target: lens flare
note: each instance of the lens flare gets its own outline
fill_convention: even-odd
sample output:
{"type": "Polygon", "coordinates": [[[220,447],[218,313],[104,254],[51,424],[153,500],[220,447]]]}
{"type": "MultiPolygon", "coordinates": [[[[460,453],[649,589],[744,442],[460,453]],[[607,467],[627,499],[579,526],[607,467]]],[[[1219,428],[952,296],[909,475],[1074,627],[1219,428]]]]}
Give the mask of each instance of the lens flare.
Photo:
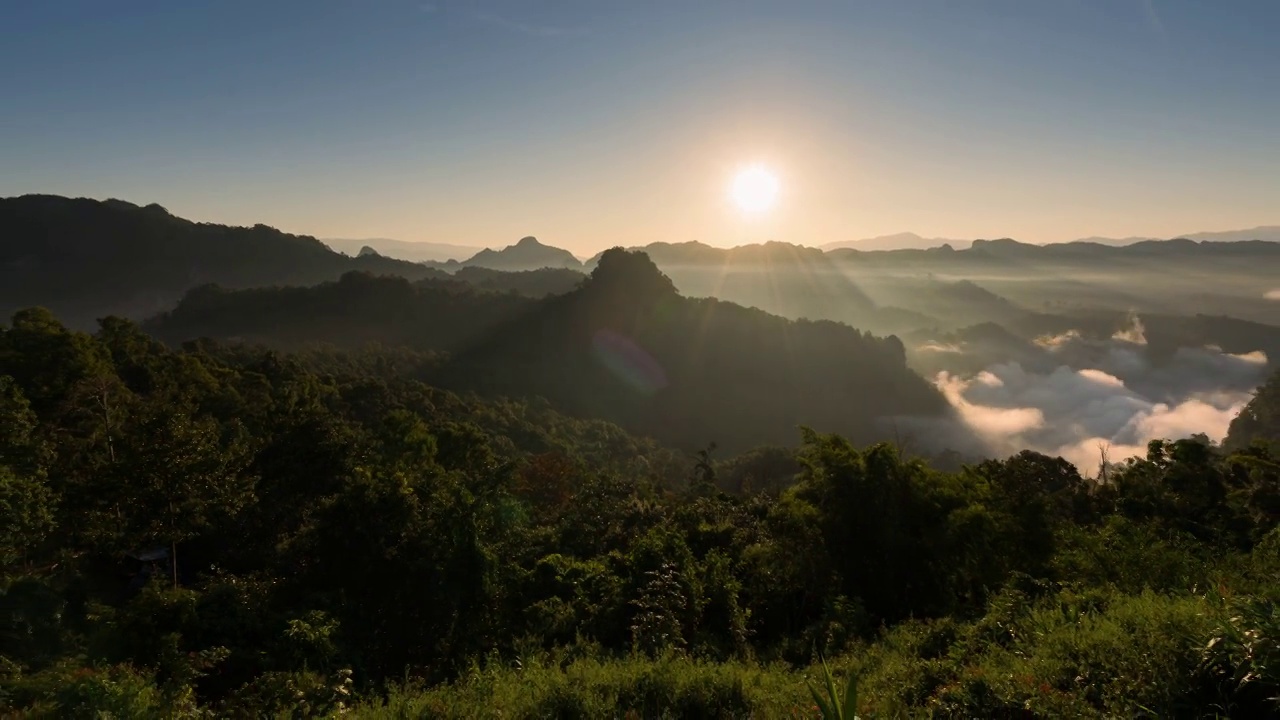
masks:
{"type": "Polygon", "coordinates": [[[666,375],[659,363],[633,341],[625,336],[612,330],[602,329],[595,333],[592,342],[593,356],[611,372],[633,389],[645,395],[651,395],[666,387],[668,383],[666,375]]]}

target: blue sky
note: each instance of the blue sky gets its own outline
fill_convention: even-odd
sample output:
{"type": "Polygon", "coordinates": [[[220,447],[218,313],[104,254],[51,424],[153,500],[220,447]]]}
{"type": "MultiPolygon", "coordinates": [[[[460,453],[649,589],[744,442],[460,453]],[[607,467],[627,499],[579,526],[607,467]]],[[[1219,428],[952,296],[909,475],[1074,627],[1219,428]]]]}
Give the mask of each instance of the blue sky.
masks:
{"type": "Polygon", "coordinates": [[[192,219],[239,224],[263,223],[323,237],[379,237],[502,246],[528,233],[583,254],[609,245],[697,239],[723,245],[767,239],[816,244],[902,231],[956,238],[1011,236],[1040,243],[1090,235],[1162,235],[1280,223],[1280,6],[1275,0],[887,0],[815,2],[561,0],[557,2],[314,0],[307,2],[46,0],[0,4],[0,196],[39,192],[156,202],[192,219]],[[783,186],[777,208],[761,217],[742,217],[724,195],[736,168],[760,162],[774,170],[783,186]]]}

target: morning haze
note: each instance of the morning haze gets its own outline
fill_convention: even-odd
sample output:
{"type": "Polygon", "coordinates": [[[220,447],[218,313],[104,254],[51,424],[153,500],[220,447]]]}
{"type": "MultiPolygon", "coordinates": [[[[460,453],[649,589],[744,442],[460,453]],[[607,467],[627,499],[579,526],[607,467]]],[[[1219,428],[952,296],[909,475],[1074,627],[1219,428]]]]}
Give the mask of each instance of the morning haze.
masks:
{"type": "Polygon", "coordinates": [[[1280,154],[1271,119],[1280,111],[1280,73],[1267,29],[1280,21],[1275,4],[1253,1],[1227,9],[1195,2],[1144,0],[1064,3],[730,2],[685,3],[324,2],[172,4],[119,7],[84,1],[8,8],[0,62],[11,70],[0,195],[43,190],[71,196],[140,198],[195,219],[232,224],[264,223],[317,237],[379,237],[470,246],[501,246],[533,233],[584,257],[615,244],[699,240],[719,247],[774,239],[811,246],[910,231],[926,236],[1055,242],[1090,236],[1155,237],[1274,224],[1280,154]],[[782,184],[776,208],[769,216],[746,220],[724,196],[734,173],[753,162],[771,166],[782,184]]]}
{"type": "Polygon", "coordinates": [[[0,8],[0,556],[0,716],[48,718],[738,719],[1280,717],[1280,134],[1280,65],[1275,1],[1119,0],[815,1],[355,0],[102,3],[61,0],[0,8]]]}

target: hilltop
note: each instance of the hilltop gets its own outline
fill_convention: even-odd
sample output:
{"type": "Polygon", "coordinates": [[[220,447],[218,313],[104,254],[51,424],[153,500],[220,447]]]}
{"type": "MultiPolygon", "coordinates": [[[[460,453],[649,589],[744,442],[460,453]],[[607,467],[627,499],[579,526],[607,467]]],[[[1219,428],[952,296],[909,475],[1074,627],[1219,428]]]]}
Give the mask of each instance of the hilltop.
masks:
{"type": "Polygon", "coordinates": [[[446,276],[441,271],[371,253],[354,258],[335,252],[313,237],[288,234],[261,224],[246,228],[187,221],[154,204],[143,207],[119,200],[73,199],[42,194],[0,199],[0,314],[8,314],[21,307],[41,305],[53,310],[72,326],[86,326],[106,314],[141,318],[169,308],[187,289],[212,282],[232,288],[280,285],[307,285],[337,278],[352,270],[398,275],[412,279],[446,276]]]}
{"type": "Polygon", "coordinates": [[[528,235],[515,244],[498,250],[486,248],[463,261],[450,261],[446,263],[432,263],[433,267],[451,271],[467,267],[476,267],[507,271],[523,271],[547,268],[579,270],[583,269],[583,263],[568,251],[541,243],[534,237],[528,235]]]}
{"type": "Polygon", "coordinates": [[[335,251],[354,256],[362,249],[367,247],[386,257],[422,263],[446,262],[470,257],[482,248],[445,243],[427,242],[413,242],[382,238],[356,239],[327,238],[322,241],[335,251]]]}
{"type": "Polygon", "coordinates": [[[900,416],[945,414],[947,408],[939,392],[907,367],[904,349],[896,337],[879,338],[835,322],[794,321],[720,300],[685,298],[644,254],[618,250],[604,254],[589,278],[570,291],[539,300],[506,293],[489,293],[457,281],[428,280],[412,283],[402,279],[355,274],[311,288],[273,288],[233,291],[205,287],[188,293],[176,309],[149,322],[146,329],[173,345],[201,337],[261,343],[286,350],[321,344],[355,349],[369,344],[448,354],[430,380],[441,387],[490,397],[541,398],[575,417],[606,419],[636,433],[691,450],[714,442],[727,449],[741,450],[761,443],[790,443],[801,423],[867,440],[889,438],[888,420],[900,416]]]}

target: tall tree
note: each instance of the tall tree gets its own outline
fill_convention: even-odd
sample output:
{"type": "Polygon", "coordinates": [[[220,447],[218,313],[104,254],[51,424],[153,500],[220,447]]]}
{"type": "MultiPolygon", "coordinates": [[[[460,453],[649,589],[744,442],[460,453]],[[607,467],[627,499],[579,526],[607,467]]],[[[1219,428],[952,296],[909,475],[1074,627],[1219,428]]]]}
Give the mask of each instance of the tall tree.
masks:
{"type": "Polygon", "coordinates": [[[217,425],[211,418],[193,418],[182,413],[153,409],[140,418],[127,434],[127,442],[123,443],[112,475],[123,495],[128,528],[126,534],[133,542],[164,546],[168,549],[172,582],[178,584],[178,545],[196,537],[227,516],[236,513],[252,499],[253,483],[246,471],[248,457],[243,439],[233,427],[222,436],[217,425]]]}

